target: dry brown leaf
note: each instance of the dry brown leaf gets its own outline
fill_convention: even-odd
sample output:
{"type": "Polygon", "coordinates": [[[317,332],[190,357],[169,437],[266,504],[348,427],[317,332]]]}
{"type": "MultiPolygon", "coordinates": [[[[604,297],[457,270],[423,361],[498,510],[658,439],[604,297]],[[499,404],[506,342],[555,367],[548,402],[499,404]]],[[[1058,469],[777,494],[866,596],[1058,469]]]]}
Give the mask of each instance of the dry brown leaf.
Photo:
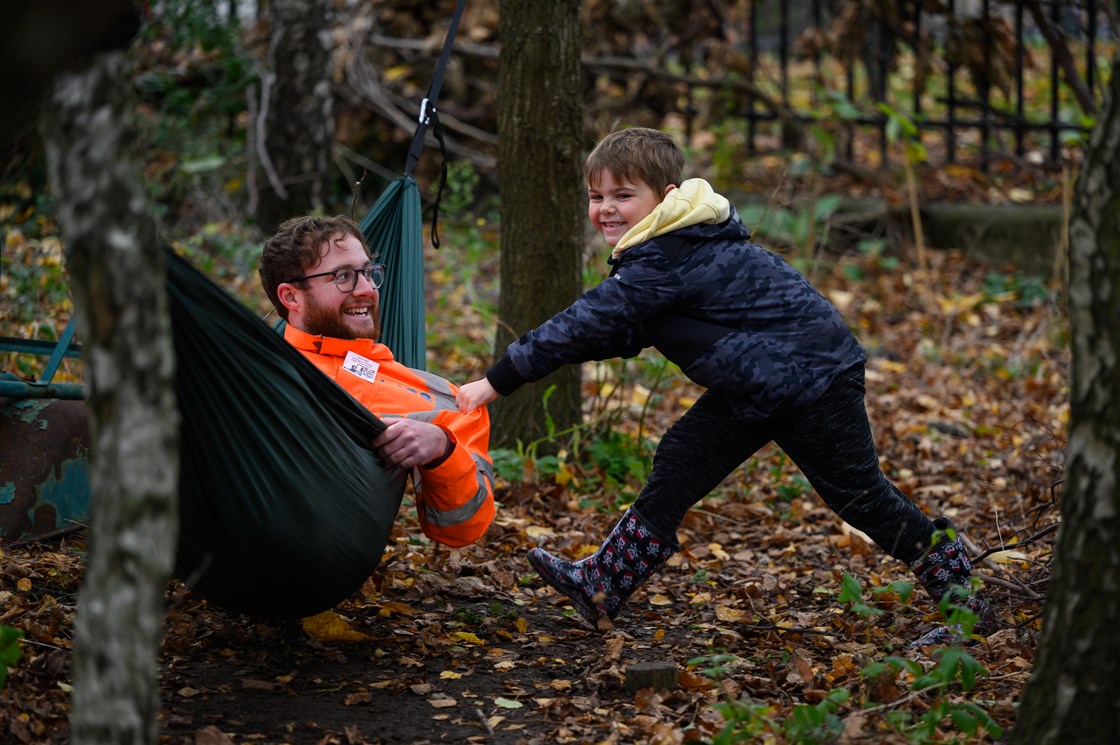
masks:
{"type": "Polygon", "coordinates": [[[743,610],[724,605],[717,605],[715,609],[715,614],[717,619],[724,622],[743,622],[749,618],[749,614],[743,610]]]}
{"type": "Polygon", "coordinates": [[[195,731],[194,745],[233,745],[233,741],[216,726],[209,726],[195,731]]]}
{"type": "Polygon", "coordinates": [[[351,693],[344,697],[344,703],[346,706],[350,706],[358,704],[366,704],[372,702],[372,694],[368,691],[358,691],[360,692],[351,693]]]}
{"type": "Polygon", "coordinates": [[[606,649],[606,659],[613,660],[618,660],[625,644],[625,640],[623,636],[619,635],[613,635],[605,640],[604,644],[606,649]]]}
{"type": "Polygon", "coordinates": [[[710,689],[713,685],[713,681],[706,676],[700,675],[688,670],[681,670],[678,675],[678,685],[685,690],[697,691],[710,689]]]}
{"type": "Polygon", "coordinates": [[[433,708],[445,708],[457,706],[457,700],[449,696],[443,695],[438,695],[426,700],[433,708]]]}

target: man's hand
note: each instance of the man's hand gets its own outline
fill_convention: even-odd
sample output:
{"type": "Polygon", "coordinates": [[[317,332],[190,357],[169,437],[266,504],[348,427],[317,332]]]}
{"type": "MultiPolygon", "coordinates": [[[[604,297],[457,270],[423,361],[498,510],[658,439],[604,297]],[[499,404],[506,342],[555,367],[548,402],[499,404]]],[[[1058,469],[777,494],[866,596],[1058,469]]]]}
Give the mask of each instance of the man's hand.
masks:
{"type": "Polygon", "coordinates": [[[371,442],[379,456],[390,464],[407,469],[425,465],[441,457],[446,452],[450,441],[446,432],[436,425],[404,418],[382,417],[388,427],[371,442]]]}
{"type": "Polygon", "coordinates": [[[461,387],[457,395],[456,400],[460,412],[466,413],[497,399],[499,395],[486,378],[468,383],[461,387]]]}

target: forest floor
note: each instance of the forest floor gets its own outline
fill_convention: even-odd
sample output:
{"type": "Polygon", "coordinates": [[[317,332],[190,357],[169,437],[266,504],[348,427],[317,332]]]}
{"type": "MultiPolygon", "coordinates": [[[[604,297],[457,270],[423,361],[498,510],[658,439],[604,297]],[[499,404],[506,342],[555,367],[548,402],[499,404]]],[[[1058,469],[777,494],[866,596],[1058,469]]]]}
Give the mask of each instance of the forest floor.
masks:
{"type": "MultiPolygon", "coordinates": [[[[931,515],[949,515],[967,538],[1003,627],[960,654],[906,646],[937,622],[937,607],[918,593],[907,602],[885,588],[909,573],[829,512],[779,451],[769,445],[691,512],[680,531],[682,549],[656,578],[637,592],[611,629],[591,629],[531,571],[524,554],[538,543],[569,556],[586,555],[611,528],[623,499],[603,486],[589,497],[586,472],[498,483],[499,517],[481,542],[456,551],[424,540],[407,499],[383,562],[358,593],[332,611],[302,621],[275,621],[230,614],[172,583],[161,654],[161,742],[170,745],[244,743],[656,743],[713,742],[730,721],[744,741],[898,743],[1001,740],[976,723],[1011,727],[1037,642],[1058,510],[1068,408],[1068,327],[1059,298],[1009,270],[972,264],[955,252],[931,252],[931,269],[919,273],[874,255],[854,255],[818,266],[812,279],[849,319],[868,352],[868,405],[885,472],[931,515]],[[658,690],[627,686],[627,670],[651,661],[676,669],[676,683],[658,690]]],[[[23,654],[0,695],[0,743],[62,743],[67,741],[73,620],[86,549],[81,532],[60,539],[3,546],[0,567],[0,622],[24,631],[23,654]]],[[[625,411],[656,434],[697,394],[684,380],[665,382],[653,402],[635,385],[625,411]]],[[[438,320],[433,349],[458,380],[474,362],[444,352],[466,336],[486,335],[490,322],[468,311],[438,320]]]]}

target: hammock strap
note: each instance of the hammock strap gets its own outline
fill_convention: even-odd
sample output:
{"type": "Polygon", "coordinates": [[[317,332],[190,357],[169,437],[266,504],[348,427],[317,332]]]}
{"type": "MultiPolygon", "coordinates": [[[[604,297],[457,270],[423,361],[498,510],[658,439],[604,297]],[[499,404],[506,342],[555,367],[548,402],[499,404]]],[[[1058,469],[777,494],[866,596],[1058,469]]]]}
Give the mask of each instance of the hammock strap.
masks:
{"type": "Polygon", "coordinates": [[[447,178],[447,152],[442,130],[439,123],[436,104],[465,6],[466,0],[458,0],[436,68],[426,96],[421,103],[417,129],[415,130],[406,161],[404,175],[410,177],[423,149],[425,137],[429,124],[433,129],[433,133],[439,143],[442,157],[440,179],[433,208],[431,235],[433,248],[438,249],[440,245],[437,226],[439,205],[447,178]]]}
{"type": "Polygon", "coordinates": [[[422,150],[426,131],[435,114],[435,106],[442,84],[446,69],[465,5],[465,0],[458,0],[437,66],[427,94],[421,103],[417,127],[408,153],[404,175],[411,176],[413,169],[418,161],[422,150]]]}
{"type": "Polygon", "coordinates": [[[431,116],[433,123],[433,133],[439,143],[442,156],[439,183],[433,206],[431,228],[431,240],[433,248],[438,250],[440,246],[440,240],[438,234],[438,223],[439,207],[443,191],[447,181],[448,168],[447,163],[447,151],[442,129],[440,125],[437,113],[433,110],[431,116]]]}

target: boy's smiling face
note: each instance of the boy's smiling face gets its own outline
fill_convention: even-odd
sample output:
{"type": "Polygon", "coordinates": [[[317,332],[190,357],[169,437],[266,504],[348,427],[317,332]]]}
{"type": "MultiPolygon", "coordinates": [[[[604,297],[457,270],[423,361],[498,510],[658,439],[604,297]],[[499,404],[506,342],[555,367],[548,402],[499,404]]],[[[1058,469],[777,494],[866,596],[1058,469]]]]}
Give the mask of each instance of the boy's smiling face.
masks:
{"type": "Polygon", "coordinates": [[[603,234],[607,244],[613,248],[627,231],[651,213],[675,185],[667,186],[661,195],[648,184],[628,178],[618,178],[607,170],[602,170],[594,183],[588,183],[588,212],[589,218],[596,230],[603,234]]]}

